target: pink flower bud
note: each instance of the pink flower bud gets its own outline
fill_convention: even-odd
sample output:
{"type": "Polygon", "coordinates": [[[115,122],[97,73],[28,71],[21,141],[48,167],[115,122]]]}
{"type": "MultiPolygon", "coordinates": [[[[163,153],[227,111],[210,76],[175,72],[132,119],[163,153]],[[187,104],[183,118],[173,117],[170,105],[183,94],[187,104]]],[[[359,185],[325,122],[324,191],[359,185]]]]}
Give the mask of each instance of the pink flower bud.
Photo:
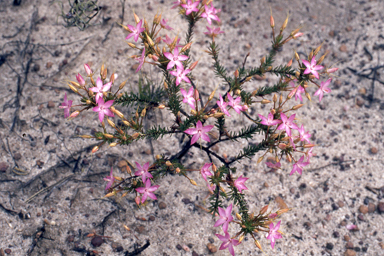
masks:
{"type": "Polygon", "coordinates": [[[327,70],[327,73],[332,73],[336,72],[339,68],[331,68],[327,70]]]}
{"type": "Polygon", "coordinates": [[[271,213],[268,217],[269,219],[273,219],[277,217],[278,215],[275,213],[271,213]]]}
{"type": "Polygon", "coordinates": [[[80,113],[81,112],[77,110],[72,113],[71,114],[69,117],[69,118],[73,118],[77,117],[80,113]]]}
{"type": "Polygon", "coordinates": [[[199,98],[199,93],[197,89],[196,90],[195,88],[194,95],[195,100],[198,100],[199,98]]]}
{"type": "Polygon", "coordinates": [[[295,39],[303,35],[303,33],[301,32],[297,33],[292,37],[295,39]]]}
{"type": "Polygon", "coordinates": [[[84,64],[84,67],[86,72],[89,77],[93,72],[88,64],[84,64]]]}
{"type": "Polygon", "coordinates": [[[283,150],[286,149],[286,144],[284,143],[279,143],[278,147],[283,150]]]}
{"type": "Polygon", "coordinates": [[[138,195],[135,199],[136,204],[139,205],[140,205],[140,198],[138,195]]]}
{"type": "Polygon", "coordinates": [[[247,105],[243,105],[243,111],[247,111],[248,110],[248,106],[247,105]]]}
{"type": "Polygon", "coordinates": [[[155,61],[158,61],[158,57],[156,55],[152,55],[152,59],[155,61]]]}
{"type": "Polygon", "coordinates": [[[76,75],[76,78],[80,85],[83,86],[85,85],[85,81],[82,76],[78,73],[78,75],[76,75]]]}

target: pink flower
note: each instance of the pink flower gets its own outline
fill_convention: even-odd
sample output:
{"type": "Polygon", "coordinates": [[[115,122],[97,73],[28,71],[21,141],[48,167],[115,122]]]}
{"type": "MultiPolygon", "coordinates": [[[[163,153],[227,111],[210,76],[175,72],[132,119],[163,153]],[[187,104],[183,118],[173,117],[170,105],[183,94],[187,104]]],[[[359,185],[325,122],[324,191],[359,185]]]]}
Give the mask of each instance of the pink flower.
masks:
{"type": "Polygon", "coordinates": [[[307,132],[305,132],[304,127],[302,124],[301,127],[298,129],[299,133],[300,141],[305,141],[309,143],[310,143],[309,139],[311,136],[312,135],[307,132]]]}
{"type": "Polygon", "coordinates": [[[218,208],[220,217],[220,219],[215,222],[214,227],[219,227],[217,226],[223,225],[223,230],[225,234],[227,232],[229,223],[233,220],[233,217],[231,216],[232,208],[233,207],[231,203],[224,211],[224,209],[220,207],[218,208]]]}
{"type": "Polygon", "coordinates": [[[93,72],[88,64],[84,64],[84,68],[88,76],[90,76],[94,73],[93,72]]]}
{"type": "Polygon", "coordinates": [[[191,108],[195,110],[195,102],[196,100],[194,98],[194,89],[195,88],[191,87],[188,92],[188,93],[182,88],[181,87],[180,91],[184,98],[183,101],[183,103],[187,103],[189,104],[191,108]]]}
{"type": "Polygon", "coordinates": [[[115,179],[113,175],[113,169],[111,166],[110,176],[105,177],[107,178],[102,178],[106,181],[108,181],[108,182],[106,186],[105,190],[108,190],[113,184],[115,179]]]}
{"type": "Polygon", "coordinates": [[[216,189],[216,185],[214,184],[209,184],[207,181],[206,184],[211,194],[213,194],[214,190],[216,189]]]}
{"type": "Polygon", "coordinates": [[[280,169],[281,165],[281,163],[279,162],[277,162],[274,164],[270,162],[266,162],[266,164],[269,168],[274,169],[280,169]]]}
{"type": "Polygon", "coordinates": [[[310,163],[308,162],[303,162],[304,160],[304,156],[302,156],[293,166],[293,168],[290,174],[291,175],[295,173],[296,172],[298,172],[301,176],[303,168],[310,163]]]}
{"type": "Polygon", "coordinates": [[[202,176],[203,177],[206,182],[207,180],[207,176],[211,176],[213,175],[209,169],[212,165],[212,163],[205,163],[203,167],[202,167],[200,171],[202,176]]]}
{"type": "Polygon", "coordinates": [[[169,19],[162,19],[160,23],[161,27],[168,30],[172,30],[174,29],[170,27],[170,26],[166,24],[168,20],[169,19]]]}
{"type": "Polygon", "coordinates": [[[228,249],[232,256],[236,255],[235,254],[233,246],[236,246],[240,244],[241,242],[237,241],[239,240],[232,239],[228,233],[225,233],[225,236],[219,235],[221,234],[216,234],[217,237],[223,242],[220,247],[219,250],[223,250],[228,248],[228,249]]]}
{"type": "Polygon", "coordinates": [[[309,162],[310,158],[314,156],[316,156],[316,154],[314,153],[312,153],[313,147],[309,149],[305,154],[307,157],[307,162],[309,162]]]}
{"type": "Polygon", "coordinates": [[[205,27],[209,30],[208,31],[203,33],[212,37],[214,37],[220,34],[224,33],[224,31],[222,31],[221,32],[220,27],[215,28],[213,27],[211,28],[207,26],[205,27]]]}
{"type": "Polygon", "coordinates": [[[76,78],[80,85],[83,86],[85,85],[85,81],[82,76],[78,73],[76,76],[76,78]]]}
{"type": "Polygon", "coordinates": [[[193,12],[197,12],[200,10],[196,7],[199,5],[199,0],[198,0],[193,3],[192,4],[192,0],[188,0],[187,4],[183,4],[181,5],[186,11],[186,15],[188,15],[192,13],[193,12]]]}
{"type": "Polygon", "coordinates": [[[126,38],[126,40],[127,40],[133,36],[136,43],[139,37],[140,33],[144,32],[145,29],[142,26],[141,28],[142,22],[142,20],[140,20],[140,22],[135,26],[137,27],[135,27],[131,25],[127,25],[127,27],[133,32],[129,34],[126,38]]]}
{"type": "MultiPolygon", "coordinates": [[[[168,45],[171,45],[173,43],[174,39],[172,39],[166,35],[166,37],[165,35],[166,39],[162,39],[162,41],[168,45]]],[[[181,39],[182,38],[178,38],[176,42],[176,46],[174,47],[182,47],[184,46],[179,44],[179,43],[181,39]]]]}
{"type": "Polygon", "coordinates": [[[109,109],[112,105],[114,101],[115,100],[110,100],[104,103],[104,99],[103,98],[99,98],[99,101],[97,101],[98,106],[94,107],[93,110],[95,112],[99,112],[99,119],[102,124],[104,118],[104,114],[105,115],[112,117],[114,117],[114,116],[113,112],[109,109]]]}
{"type": "Polygon", "coordinates": [[[192,145],[200,138],[205,141],[210,142],[209,136],[206,133],[210,131],[214,126],[215,125],[211,125],[203,126],[200,120],[196,123],[196,128],[190,128],[184,131],[186,133],[190,135],[193,135],[191,142],[191,146],[192,145]]]}
{"type": "MultiPolygon", "coordinates": [[[[296,86],[294,82],[295,81],[297,81],[297,79],[294,80],[290,82],[290,83],[293,88],[294,86],[294,93],[296,102],[299,97],[300,101],[303,101],[301,94],[301,93],[305,93],[305,92],[304,88],[300,85],[296,88],[296,86]]],[[[293,95],[292,96],[293,98],[293,95]]]]}
{"type": "Polygon", "coordinates": [[[134,59],[139,62],[139,65],[137,69],[136,68],[136,73],[140,70],[141,70],[143,63],[144,65],[145,59],[145,48],[143,48],[143,51],[141,57],[138,57],[134,59]]]}
{"type": "Polygon", "coordinates": [[[103,93],[108,91],[111,88],[112,82],[109,82],[106,84],[104,86],[102,81],[98,76],[96,83],[96,87],[93,87],[88,90],[90,90],[95,93],[97,93],[95,97],[95,101],[98,102],[100,98],[103,99],[103,93]]]}
{"type": "Polygon", "coordinates": [[[67,96],[65,92],[64,101],[59,108],[65,109],[64,110],[64,117],[66,118],[70,116],[70,109],[73,101],[69,100],[67,100],[67,96]]]}
{"type": "Polygon", "coordinates": [[[279,216],[278,215],[277,213],[276,213],[272,213],[268,215],[268,218],[270,219],[274,219],[279,216]]]}
{"type": "Polygon", "coordinates": [[[220,94],[219,97],[220,95],[220,99],[221,100],[217,101],[217,105],[218,105],[221,111],[222,112],[229,117],[231,116],[226,108],[227,104],[228,105],[227,101],[226,103],[220,94]]]}
{"type": "Polygon", "coordinates": [[[260,123],[267,126],[273,126],[281,123],[282,121],[277,119],[275,120],[273,119],[274,117],[272,113],[269,113],[268,116],[268,118],[265,117],[260,114],[257,115],[263,120],[260,123]]]}
{"type": "Polygon", "coordinates": [[[294,123],[293,123],[295,116],[295,114],[291,115],[288,119],[287,116],[283,113],[280,114],[282,122],[278,127],[277,130],[281,130],[285,129],[287,134],[290,136],[291,136],[291,130],[289,129],[298,129],[298,126],[294,123]]]}
{"type": "Polygon", "coordinates": [[[159,188],[159,185],[151,186],[151,182],[150,179],[147,179],[145,182],[145,187],[141,187],[134,189],[141,194],[143,194],[141,203],[143,203],[146,201],[147,197],[149,197],[154,200],[157,200],[157,198],[154,193],[151,193],[155,191],[159,188]]]}
{"type": "Polygon", "coordinates": [[[219,8],[218,10],[213,7],[213,5],[210,7],[206,5],[205,7],[205,11],[201,16],[201,17],[206,18],[209,24],[211,25],[212,21],[210,20],[216,20],[216,21],[220,22],[219,16],[215,15],[221,11],[219,8]]]}
{"type": "Polygon", "coordinates": [[[321,82],[320,88],[316,91],[314,95],[317,96],[318,94],[319,98],[319,101],[320,103],[323,97],[324,93],[330,93],[331,91],[331,89],[327,87],[330,83],[332,79],[333,78],[329,78],[326,82],[321,82]]]}
{"type": "Polygon", "coordinates": [[[234,186],[238,189],[241,194],[242,192],[242,190],[248,190],[248,188],[243,184],[250,178],[245,178],[240,175],[241,176],[237,178],[234,182],[234,186]]]}
{"type": "Polygon", "coordinates": [[[306,60],[302,60],[303,63],[306,67],[304,74],[308,74],[311,73],[318,79],[319,79],[319,75],[317,71],[323,69],[323,66],[317,65],[316,64],[315,56],[314,56],[311,61],[311,63],[308,63],[310,62],[306,60]]]}
{"type": "Polygon", "coordinates": [[[172,3],[174,6],[171,7],[171,9],[177,8],[177,7],[181,6],[182,2],[181,4],[181,0],[178,0],[172,3]]]}
{"type": "Polygon", "coordinates": [[[188,56],[184,55],[179,55],[179,49],[176,47],[174,50],[174,54],[173,54],[169,52],[164,53],[164,56],[170,60],[170,61],[167,66],[167,69],[171,69],[175,64],[178,68],[184,68],[182,63],[180,62],[183,61],[184,61],[188,59],[188,56]]]}
{"type": "Polygon", "coordinates": [[[153,176],[148,172],[149,164],[150,166],[149,162],[145,163],[142,167],[138,162],[135,162],[136,166],[138,170],[134,173],[136,176],[140,176],[141,174],[143,182],[145,182],[147,177],[149,178],[153,178],[153,176]]]}
{"type": "Polygon", "coordinates": [[[246,107],[239,104],[241,100],[241,97],[237,97],[236,99],[232,99],[234,98],[228,93],[227,92],[227,97],[229,101],[228,103],[229,107],[230,105],[239,115],[241,111],[246,111],[247,108],[246,107]]]}
{"type": "Polygon", "coordinates": [[[278,231],[278,230],[280,227],[280,225],[281,221],[280,221],[275,225],[272,223],[271,222],[269,228],[269,232],[266,238],[270,240],[271,240],[271,246],[273,250],[274,248],[276,238],[277,239],[281,239],[282,237],[282,236],[278,231]]]}
{"type": "Polygon", "coordinates": [[[188,83],[190,83],[190,79],[185,75],[187,74],[192,70],[188,69],[184,70],[183,66],[182,68],[178,67],[176,71],[170,71],[170,74],[174,76],[176,76],[176,85],[178,86],[182,80],[183,80],[188,83]]]}

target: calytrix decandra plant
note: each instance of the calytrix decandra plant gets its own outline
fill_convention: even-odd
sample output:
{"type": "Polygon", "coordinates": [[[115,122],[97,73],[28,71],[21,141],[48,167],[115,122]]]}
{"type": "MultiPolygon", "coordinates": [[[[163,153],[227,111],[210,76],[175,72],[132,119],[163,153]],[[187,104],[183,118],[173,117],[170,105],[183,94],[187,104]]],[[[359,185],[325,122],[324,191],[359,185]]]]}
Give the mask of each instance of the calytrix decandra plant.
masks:
{"type": "Polygon", "coordinates": [[[188,142],[181,145],[181,150],[170,157],[157,154],[155,162],[126,164],[127,177],[114,176],[112,168],[108,177],[103,179],[107,181],[105,197],[134,194],[136,205],[144,204],[150,199],[157,200],[155,193],[160,187],[152,184],[162,177],[171,173],[186,177],[193,185],[198,184],[188,176],[188,172],[194,170],[183,164],[183,159],[191,148],[197,147],[206,161],[200,170],[204,182],[211,193],[209,211],[214,218],[219,217],[213,226],[222,226],[224,235],[215,234],[223,242],[219,250],[228,249],[231,254],[235,256],[234,247],[240,244],[246,235],[253,238],[256,246],[261,249],[261,244],[255,237],[256,233],[264,232],[273,249],[276,240],[282,238],[280,227],[281,220],[277,221],[289,209],[269,210],[267,204],[256,213],[250,212],[245,198],[246,182],[248,178],[236,175],[234,164],[244,159],[253,157],[258,153],[263,153],[256,163],[261,163],[268,153],[274,159],[266,162],[267,166],[273,169],[280,169],[283,156],[292,165],[291,176],[296,172],[301,175],[303,170],[310,162],[314,145],[310,141],[310,134],[295,122],[295,111],[303,106],[303,95],[311,101],[309,84],[319,87],[314,94],[321,101],[325,92],[329,93],[330,75],[338,69],[321,66],[327,53],[319,57],[321,45],[311,51],[307,59],[302,59],[294,52],[297,67],[293,68],[293,59],[286,64],[274,65],[277,52],[289,41],[299,37],[303,34],[297,29],[285,36],[284,32],[288,22],[288,17],[284,22],[279,31],[275,31],[274,18],[270,16],[270,25],[272,29],[272,47],[268,54],[262,58],[259,67],[245,68],[246,60],[231,76],[220,62],[218,45],[214,38],[223,33],[219,27],[207,27],[205,34],[211,37],[211,41],[206,52],[213,58],[213,69],[221,84],[225,85],[226,91],[215,100],[216,90],[204,93],[210,97],[201,97],[192,72],[199,61],[193,61],[190,55],[193,44],[193,31],[198,22],[205,20],[211,25],[213,20],[220,21],[217,15],[220,11],[214,7],[212,0],[194,1],[179,0],[173,3],[173,9],[178,8],[180,15],[184,16],[188,23],[188,29],[183,44],[177,36],[172,39],[167,35],[160,34],[172,29],[168,24],[168,20],[156,14],[150,26],[145,18],[141,19],[134,13],[135,25],[122,26],[128,33],[126,38],[130,47],[138,51],[137,55],[131,56],[139,63],[136,72],[140,71],[145,64],[153,65],[162,72],[163,80],[160,86],[150,86],[150,81],[140,78],[141,89],[138,93],[122,91],[127,81],[115,86],[116,79],[120,79],[116,73],[109,75],[103,63],[98,76],[88,64],[84,64],[86,79],[80,74],[76,75],[77,82],[72,81],[68,83],[69,87],[81,97],[79,108],[71,113],[72,103],[66,96],[61,108],[64,108],[65,117],[74,118],[86,110],[96,112],[103,129],[94,135],[81,135],[81,137],[98,140],[100,144],[92,149],[93,154],[106,144],[112,147],[139,143],[144,139],[158,140],[165,136],[183,134],[189,138],[188,142]],[[249,141],[249,145],[233,156],[223,157],[212,150],[213,146],[226,142],[235,143],[242,139],[249,141]],[[149,111],[166,111],[174,116],[173,121],[166,126],[154,126],[144,129],[144,123],[149,111]],[[279,78],[276,84],[249,91],[244,90],[244,85],[252,80],[253,76],[263,76],[267,74],[275,75],[279,78]],[[236,131],[225,123],[230,118],[235,118],[241,115],[245,116],[251,124],[236,131]],[[251,106],[265,104],[269,107],[268,112],[251,116],[248,110],[251,106]],[[118,106],[135,108],[133,115],[125,115],[117,109],[118,106]],[[237,225],[237,233],[229,235],[228,230],[229,223],[237,225]],[[255,144],[254,137],[260,133],[264,138],[255,144]],[[228,198],[233,202],[225,209],[223,201],[228,198]],[[188,90],[181,88],[181,84],[190,86],[188,90]],[[214,130],[218,131],[218,136],[211,136],[214,130]],[[234,210],[236,218],[231,216],[234,210]]]}

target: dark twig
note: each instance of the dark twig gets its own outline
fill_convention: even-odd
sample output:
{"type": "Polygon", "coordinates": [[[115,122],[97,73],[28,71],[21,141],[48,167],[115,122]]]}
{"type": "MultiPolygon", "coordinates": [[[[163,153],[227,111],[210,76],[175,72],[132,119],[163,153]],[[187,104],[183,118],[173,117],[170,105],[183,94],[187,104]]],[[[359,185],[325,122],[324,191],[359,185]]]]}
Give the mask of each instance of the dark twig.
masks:
{"type": "Polygon", "coordinates": [[[141,253],[147,248],[150,246],[150,243],[148,239],[145,244],[141,247],[136,249],[132,252],[128,252],[128,251],[125,252],[125,256],[136,256],[141,254],[139,253],[141,253]]]}

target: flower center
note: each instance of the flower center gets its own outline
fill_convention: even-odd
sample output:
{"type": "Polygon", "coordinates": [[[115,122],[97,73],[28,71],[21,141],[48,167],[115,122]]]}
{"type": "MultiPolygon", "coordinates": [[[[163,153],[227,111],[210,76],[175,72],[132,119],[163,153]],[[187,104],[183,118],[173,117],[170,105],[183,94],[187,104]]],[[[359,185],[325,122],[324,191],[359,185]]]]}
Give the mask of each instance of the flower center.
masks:
{"type": "Polygon", "coordinates": [[[178,56],[174,57],[173,56],[173,61],[178,61],[178,56]]]}

